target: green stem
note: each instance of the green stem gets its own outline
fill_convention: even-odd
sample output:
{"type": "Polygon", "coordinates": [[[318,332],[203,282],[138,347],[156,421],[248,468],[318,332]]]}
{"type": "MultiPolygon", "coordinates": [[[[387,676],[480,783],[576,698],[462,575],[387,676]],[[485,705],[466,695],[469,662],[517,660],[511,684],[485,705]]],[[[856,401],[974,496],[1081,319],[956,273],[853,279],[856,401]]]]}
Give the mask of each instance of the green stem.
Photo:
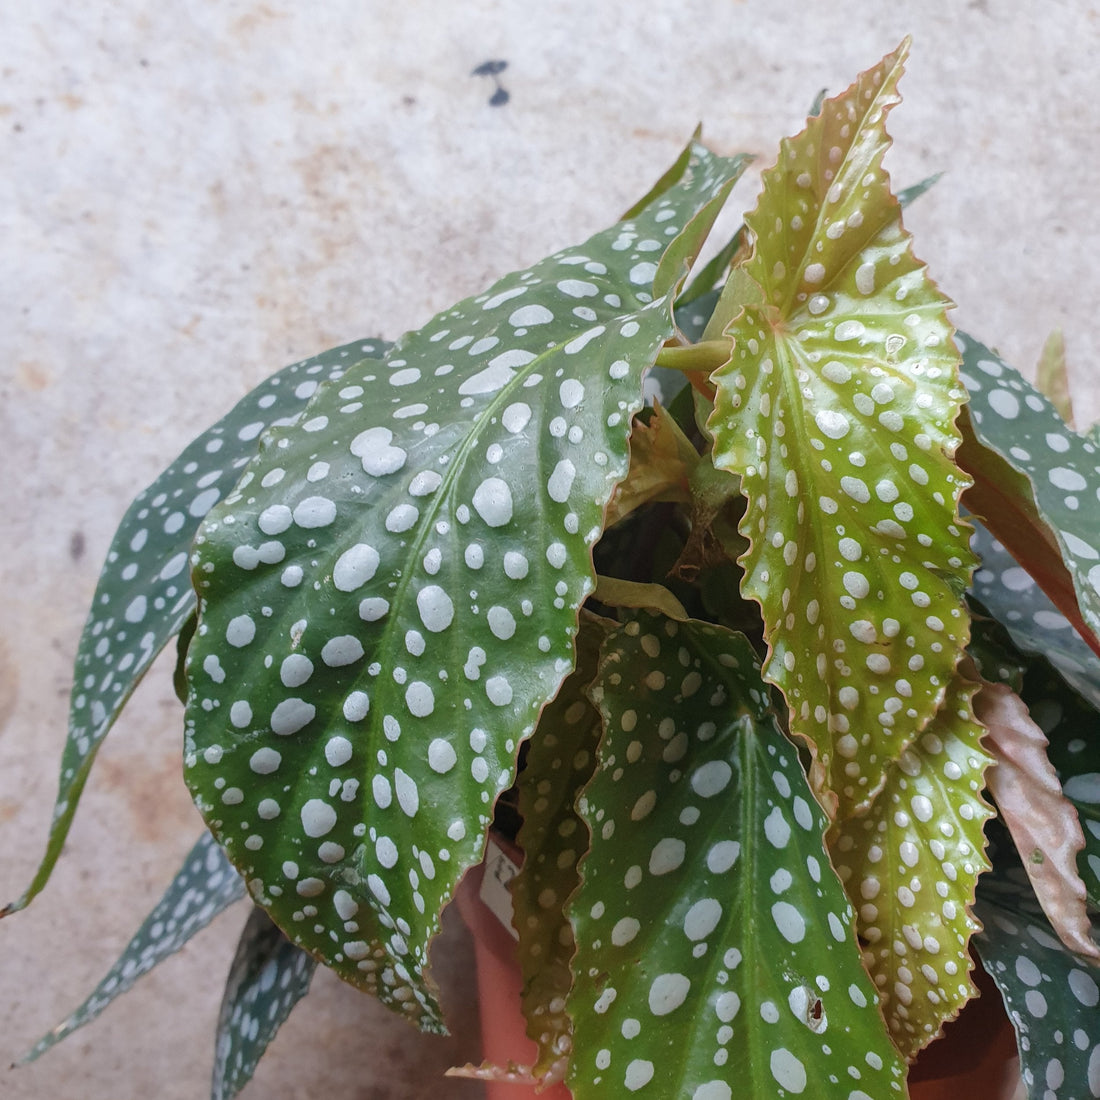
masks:
{"type": "Polygon", "coordinates": [[[686,346],[666,346],[661,349],[656,360],[656,366],[677,370],[688,374],[704,372],[708,375],[726,363],[730,357],[730,348],[729,341],[720,339],[706,341],[686,346]]]}

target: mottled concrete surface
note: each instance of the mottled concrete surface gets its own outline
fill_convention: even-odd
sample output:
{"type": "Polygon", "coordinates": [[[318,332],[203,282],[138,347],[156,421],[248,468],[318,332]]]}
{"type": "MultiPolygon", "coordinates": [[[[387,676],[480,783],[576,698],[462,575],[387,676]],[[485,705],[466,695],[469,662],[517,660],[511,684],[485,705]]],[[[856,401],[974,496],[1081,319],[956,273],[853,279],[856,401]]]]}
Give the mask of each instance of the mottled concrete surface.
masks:
{"type": "MultiPolygon", "coordinates": [[[[947,174],[906,219],[941,285],[960,304],[956,320],[1029,371],[1050,329],[1065,327],[1081,424],[1099,417],[1095,188],[1100,161],[1095,80],[1100,34],[1098,7],[1079,0],[800,4],[789,0],[518,3],[348,0],[146,4],[130,0],[4,5],[0,50],[0,398],[0,551],[0,897],[16,896],[33,872],[50,814],[74,649],[102,556],[125,503],[194,435],[275,367],[365,334],[394,336],[503,273],[606,225],[664,169],[700,119],[719,151],[749,150],[770,161],[779,135],[795,131],[818,88],[839,89],[911,31],[915,40],[903,107],[892,116],[894,178],[905,185],[942,169],[947,174]],[[492,107],[493,81],[470,72],[488,58],[506,59],[507,104],[492,107]]],[[[161,666],[104,747],[56,878],[32,909],[0,924],[0,1060],[5,1066],[92,987],[163,888],[200,826],[179,780],[180,716],[161,666]]],[[[85,1030],[33,1067],[0,1074],[4,1097],[194,1100],[205,1095],[219,986],[244,914],[234,910],[85,1030]]],[[[324,974],[278,1038],[248,1095],[254,1098],[476,1096],[479,1088],[439,1080],[444,1065],[477,1055],[460,931],[455,929],[443,953],[461,1026],[454,1041],[420,1038],[324,974]]],[[[753,204],[754,177],[736,191],[734,203],[753,204]]]]}

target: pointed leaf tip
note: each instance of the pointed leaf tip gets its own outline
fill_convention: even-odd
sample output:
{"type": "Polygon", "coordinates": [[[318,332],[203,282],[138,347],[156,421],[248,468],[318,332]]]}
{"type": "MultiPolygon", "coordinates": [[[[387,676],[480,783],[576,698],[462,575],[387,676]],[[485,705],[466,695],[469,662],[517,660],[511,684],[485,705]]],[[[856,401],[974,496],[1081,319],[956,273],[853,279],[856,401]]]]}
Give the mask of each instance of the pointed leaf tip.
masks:
{"type": "Polygon", "coordinates": [[[244,897],[245,886],[209,832],[204,831],[189,853],[175,878],[115,963],[84,1003],[39,1041],[22,1059],[21,1064],[33,1061],[74,1031],[95,1019],[112,1001],[130,989],[136,981],[166,958],[180,949],[229,905],[244,897]]]}
{"type": "Polygon", "coordinates": [[[643,1093],[661,1097],[712,1098],[810,1095],[830,1100],[904,1095],[904,1069],[885,1032],[873,986],[862,968],[851,926],[853,915],[823,848],[824,817],[810,792],[795,749],[774,724],[769,695],[748,640],[721,627],[642,615],[610,636],[592,693],[605,720],[597,770],[578,805],[591,833],[591,848],[581,867],[582,883],[569,908],[578,943],[569,1011],[575,1022],[574,1051],[568,1082],[576,1100],[643,1093]]]}
{"type": "Polygon", "coordinates": [[[45,885],[59,857],[99,747],[156,656],[194,613],[195,599],[187,574],[190,545],[203,516],[232,488],[269,426],[294,422],[322,382],[336,380],[352,364],[364,358],[381,356],[388,344],[370,339],[349,343],[281,369],[246,395],[228,414],[194,440],[130,505],[113,539],[95,591],[76,656],[66,744],[62,753],[58,792],[43,859],[24,895],[0,910],[0,919],[27,906],[45,885]]]}
{"type": "Polygon", "coordinates": [[[769,656],[764,672],[788,698],[792,727],[817,753],[811,779],[824,804],[841,817],[868,803],[882,784],[889,764],[935,715],[967,638],[968,624],[960,598],[973,560],[957,504],[966,480],[952,460],[960,439],[955,423],[965,394],[957,382],[958,360],[944,298],[914,255],[881,161],[889,144],[884,116],[896,102],[904,45],[825,106],[798,137],[783,144],[778,166],[765,173],[762,199],[746,221],[755,238],[755,251],[743,271],[759,287],[759,302],[743,294],[744,309],[725,329],[733,342],[731,359],[712,376],[718,392],[711,421],[715,465],[740,475],[748,506],[740,529],[751,545],[741,559],[747,575],[742,590],[764,609],[769,656]]]}

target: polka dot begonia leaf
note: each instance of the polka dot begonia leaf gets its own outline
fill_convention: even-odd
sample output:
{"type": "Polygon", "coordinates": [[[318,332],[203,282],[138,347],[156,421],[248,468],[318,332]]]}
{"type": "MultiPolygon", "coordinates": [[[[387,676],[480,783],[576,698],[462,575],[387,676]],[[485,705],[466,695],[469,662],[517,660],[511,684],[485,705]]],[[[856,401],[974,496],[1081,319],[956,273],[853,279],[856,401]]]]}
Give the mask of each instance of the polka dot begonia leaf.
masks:
{"type": "Polygon", "coordinates": [[[44,858],[31,884],[20,898],[0,911],[0,917],[25,907],[48,881],[62,848],[99,746],[150,664],[195,610],[195,597],[187,577],[188,549],[202,517],[236,482],[244,465],[258,451],[260,435],[271,425],[289,423],[299,415],[322,381],[337,378],[350,364],[365,357],[383,354],[385,343],[367,339],[349,344],[284,368],[250,392],[224,418],[194,440],[162,474],[132,502],[116,532],[100,576],[76,655],[67,740],[63,750],[58,794],[44,858]]]}
{"type": "Polygon", "coordinates": [[[957,676],[937,717],[889,768],[887,782],[867,814],[838,823],[829,839],[830,855],[856,912],[858,935],[864,945],[864,962],[881,996],[884,1018],[897,1047],[909,1059],[940,1034],[942,1024],[954,1018],[975,992],[970,980],[970,939],[978,927],[971,911],[978,877],[990,868],[984,852],[983,824],[994,813],[982,796],[985,772],[993,758],[981,748],[982,726],[974,720],[969,702],[975,687],[957,676]]]}
{"type": "Polygon", "coordinates": [[[591,834],[591,848],[581,865],[582,884],[569,907],[578,945],[569,1010],[576,1031],[569,1083],[576,1100],[633,1095],[690,1100],[730,1100],[735,1096],[877,1099],[905,1095],[903,1064],[886,1034],[874,989],[861,964],[850,907],[821,841],[827,821],[811,794],[794,746],[779,732],[755,655],[744,637],[720,627],[647,616],[628,623],[609,639],[591,695],[601,710],[605,730],[595,775],[579,803],[591,834]]]}
{"type": "MultiPolygon", "coordinates": [[[[1100,971],[1072,954],[1056,936],[1035,899],[1023,870],[1018,867],[983,877],[975,910],[985,928],[975,937],[980,960],[1000,990],[1017,1035],[1024,1083],[1032,1100],[1083,1100],[1100,1097],[1100,971]]],[[[1100,934],[1100,922],[1095,922],[1094,931],[1100,934]]]]}
{"type": "Polygon", "coordinates": [[[227,907],[245,896],[244,884],[209,832],[204,831],[188,855],[172,883],[101,982],[81,1006],[39,1041],[24,1058],[24,1062],[32,1061],[77,1029],[92,1021],[116,998],[131,988],[136,981],[163,960],[180,949],[227,907]]]}
{"type": "Polygon", "coordinates": [[[1100,911],[1100,736],[1100,715],[1094,707],[1065,687],[1058,677],[1040,665],[1035,665],[1027,675],[1022,695],[1032,717],[1048,739],[1048,756],[1057,773],[1064,797],[1073,805],[1083,829],[1084,847],[1077,857],[1077,869],[1086,889],[1089,904],[1100,911]]]}
{"type": "Polygon", "coordinates": [[[513,923],[519,937],[518,954],[523,979],[522,1002],[528,1033],[540,1050],[531,1075],[545,1085],[563,1079],[572,1046],[572,1023],[566,1008],[572,984],[570,961],[577,945],[563,907],[580,882],[578,863],[588,849],[588,829],[574,807],[576,799],[592,775],[602,726],[600,717],[585,693],[594,676],[601,642],[606,632],[596,620],[583,623],[579,634],[577,668],[542,715],[530,743],[525,767],[519,776],[520,812],[523,822],[517,840],[524,853],[523,866],[511,885],[514,910],[513,923]]]}
{"type": "Polygon", "coordinates": [[[1035,581],[981,523],[975,523],[972,545],[981,563],[972,580],[972,591],[987,611],[1006,628],[1014,644],[1025,653],[1041,656],[1050,662],[1073,689],[1090,702],[1094,708],[1100,709],[1100,659],[1084,641],[1035,581]]]}
{"type": "Polygon", "coordinates": [[[289,941],[261,908],[254,907],[244,928],[226,985],[217,1026],[211,1100],[232,1100],[251,1078],[261,1057],[296,1003],[307,994],[317,964],[316,960],[289,941]]]}
{"type": "Polygon", "coordinates": [[[963,355],[962,381],[969,395],[966,444],[960,452],[961,464],[974,475],[975,484],[967,493],[967,504],[1026,571],[1036,578],[1060,611],[1079,631],[1095,652],[1100,653],[1100,453],[1096,444],[1069,429],[1050,401],[991,351],[968,335],[957,340],[963,355]]]}
{"type": "Polygon", "coordinates": [[[612,490],[626,472],[630,420],[642,404],[642,377],[673,330],[671,299],[744,163],[696,148],[678,178],[637,215],[498,283],[402,338],[381,362],[365,361],[316,396],[302,422],[273,436],[230,496],[209,514],[197,537],[192,576],[200,597],[200,622],[189,652],[185,771],[195,802],[264,907],[293,941],[428,1030],[444,1026],[425,972],[428,947],[460,875],[480,858],[495,799],[513,780],[517,749],[572,667],[579,606],[595,586],[591,555],[612,490]]]}
{"type": "Polygon", "coordinates": [[[972,561],[957,503],[966,480],[952,460],[959,438],[954,424],[963,398],[945,300],[913,254],[881,160],[889,143],[884,124],[902,68],[904,46],[823,107],[801,135],[782,144],[778,165],[765,173],[762,199],[746,221],[756,245],[743,270],[760,292],[724,330],[733,342],[731,360],[712,375],[718,391],[711,420],[715,466],[741,475],[747,507],[740,531],[752,543],[741,559],[746,574],[742,592],[761,604],[769,650],[764,673],[788,698],[791,728],[814,750],[811,784],[833,817],[869,805],[892,763],[938,711],[967,637],[968,624],[961,601],[972,561]]]}

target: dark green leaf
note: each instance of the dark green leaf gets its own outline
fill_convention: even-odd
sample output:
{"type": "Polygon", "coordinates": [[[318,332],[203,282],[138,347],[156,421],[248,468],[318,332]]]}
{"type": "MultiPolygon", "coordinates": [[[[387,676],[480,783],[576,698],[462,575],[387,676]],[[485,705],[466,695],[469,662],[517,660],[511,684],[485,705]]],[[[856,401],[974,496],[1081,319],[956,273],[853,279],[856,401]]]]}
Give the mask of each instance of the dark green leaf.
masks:
{"type": "Polygon", "coordinates": [[[32,1061],[78,1028],[96,1018],[111,1001],[127,991],[140,978],[165,958],[177,951],[228,906],[245,895],[244,884],[210,834],[204,831],[166,892],[116,962],[86,1001],[64,1021],[39,1041],[22,1061],[32,1061]]]}
{"type": "Polygon", "coordinates": [[[1022,687],[1026,659],[1013,644],[1005,628],[996,620],[987,615],[984,608],[978,606],[971,622],[971,635],[967,650],[981,679],[991,683],[1003,683],[1018,693],[1022,687]]]}
{"type": "Polygon", "coordinates": [[[565,1008],[572,984],[570,963],[576,947],[572,926],[565,914],[565,906],[580,882],[578,864],[588,850],[588,829],[574,807],[581,790],[592,776],[602,727],[599,715],[585,693],[595,674],[600,645],[607,629],[598,621],[589,621],[578,634],[578,667],[543,713],[531,742],[524,769],[519,776],[520,812],[524,822],[517,840],[525,855],[522,868],[511,884],[523,987],[522,1000],[529,1035],[539,1047],[539,1058],[532,1073],[545,1084],[563,1080],[572,1047],[572,1022],[565,1008]]]}
{"type": "Polygon", "coordinates": [[[1096,507],[1100,485],[1100,452],[1095,444],[1071,431],[1048,400],[990,350],[969,336],[956,338],[964,357],[961,379],[969,394],[968,423],[972,436],[959,458],[976,479],[967,496],[968,506],[983,519],[991,532],[1039,583],[1060,610],[1083,634],[1094,650],[1100,649],[1100,591],[1100,508],[1096,507]]]}
{"type": "Polygon", "coordinates": [[[202,517],[236,483],[242,468],[257,450],[259,436],[269,427],[294,421],[323,380],[338,378],[353,361],[381,354],[386,346],[377,340],[358,341],[284,368],[249,393],[225,417],[191,443],[167,469],[131,504],[117,531],[103,567],[77,653],[71,699],[68,738],[62,754],[59,790],[44,858],[31,884],[20,898],[0,911],[0,918],[27,905],[46,884],[58,858],[99,745],[154,658],[194,613],[195,599],[187,574],[189,546],[202,517]]]}
{"type": "MultiPolygon", "coordinates": [[[[999,987],[1017,1034],[1024,1079],[1031,1100],[1080,1100],[1100,1094],[1100,971],[1080,961],[1059,940],[1040,909],[1022,869],[1002,870],[983,879],[975,910],[985,929],[976,936],[980,961],[999,987]]],[[[1100,934],[1100,923],[1093,931],[1100,934]]]]}
{"type": "Polygon", "coordinates": [[[904,209],[938,182],[943,173],[936,173],[912,185],[899,191],[897,196],[900,207],[904,209]]]}
{"type": "Polygon", "coordinates": [[[1058,677],[1038,663],[1028,673],[1022,694],[1032,717],[1049,740],[1048,756],[1058,774],[1064,796],[1074,805],[1083,830],[1085,846],[1077,859],[1077,867],[1092,906],[1100,910],[1100,739],[1097,735],[1100,718],[1097,711],[1064,685],[1058,677]]]}
{"type": "Polygon", "coordinates": [[[972,544],[980,560],[980,566],[973,576],[972,587],[974,594],[991,615],[1006,628],[1014,644],[1025,653],[1042,656],[1049,661],[1075,690],[1100,710],[1100,660],[1034,580],[981,523],[975,523],[972,544]]]}
{"type": "Polygon", "coordinates": [[[824,817],[810,792],[795,749],[778,730],[753,651],[744,638],[718,627],[646,617],[623,626],[606,644],[601,672],[591,691],[603,714],[605,730],[596,774],[580,802],[593,839],[571,910],[578,946],[569,1011],[575,1026],[575,1052],[568,1082],[577,1100],[642,1092],[649,1097],[697,1100],[806,1095],[851,1100],[904,1096],[904,1068],[885,1033],[872,985],[860,963],[850,908],[823,848],[824,817]]]}
{"type": "Polygon", "coordinates": [[[218,1020],[211,1100],[231,1100],[251,1079],[259,1060],[296,1003],[307,994],[317,963],[311,956],[289,942],[263,910],[253,907],[242,934],[227,982],[218,1020]]]}
{"type": "Polygon", "coordinates": [[[696,150],[681,179],[638,215],[499,283],[403,338],[382,363],[364,362],[314,399],[308,420],[275,436],[228,499],[208,516],[195,545],[201,621],[190,655],[185,771],[196,802],[261,903],[293,940],[427,1029],[443,1027],[434,995],[422,973],[442,909],[463,871],[480,858],[495,799],[512,781],[518,747],[571,668],[579,607],[595,585],[591,557],[611,492],[626,472],[630,421],[642,402],[642,377],[673,330],[671,301],[743,163],[696,150]]]}

